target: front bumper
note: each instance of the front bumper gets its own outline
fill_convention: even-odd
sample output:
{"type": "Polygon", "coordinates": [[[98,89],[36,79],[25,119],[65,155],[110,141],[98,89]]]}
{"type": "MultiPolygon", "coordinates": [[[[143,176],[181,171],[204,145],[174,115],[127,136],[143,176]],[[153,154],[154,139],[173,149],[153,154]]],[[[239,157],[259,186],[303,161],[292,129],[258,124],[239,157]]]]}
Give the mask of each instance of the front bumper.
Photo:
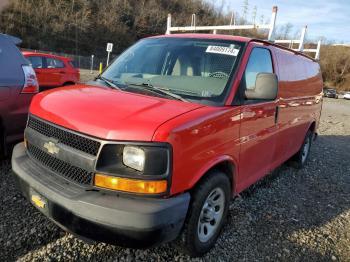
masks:
{"type": "Polygon", "coordinates": [[[32,195],[39,195],[45,203],[44,208],[36,206],[39,210],[62,228],[80,237],[127,247],[144,248],[175,239],[181,231],[188,209],[190,198],[189,192],[178,196],[166,199],[127,197],[116,194],[118,193],[93,190],[87,190],[58,176],[49,170],[31,160],[26,153],[22,142],[13,149],[12,168],[20,189],[25,197],[32,202],[32,195]]]}

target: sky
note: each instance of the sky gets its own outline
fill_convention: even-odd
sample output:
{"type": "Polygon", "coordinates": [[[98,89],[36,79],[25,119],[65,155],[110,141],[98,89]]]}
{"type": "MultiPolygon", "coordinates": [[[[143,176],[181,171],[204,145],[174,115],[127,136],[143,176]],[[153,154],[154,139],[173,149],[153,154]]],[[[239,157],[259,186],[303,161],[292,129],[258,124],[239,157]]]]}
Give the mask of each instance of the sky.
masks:
{"type": "MultiPolygon", "coordinates": [[[[255,6],[257,6],[257,21],[260,20],[261,15],[264,15],[265,19],[270,19],[272,11],[272,6],[278,6],[276,25],[282,25],[290,22],[293,26],[293,34],[297,31],[301,31],[301,28],[306,25],[308,26],[307,35],[307,40],[317,40],[321,37],[325,37],[326,39],[335,43],[350,43],[350,0],[259,0],[248,0],[249,6],[249,11],[248,18],[252,18],[252,11],[255,6]]],[[[233,9],[240,14],[242,14],[244,0],[215,0],[217,6],[221,5],[220,2],[224,1],[226,5],[225,10],[233,9]]]]}

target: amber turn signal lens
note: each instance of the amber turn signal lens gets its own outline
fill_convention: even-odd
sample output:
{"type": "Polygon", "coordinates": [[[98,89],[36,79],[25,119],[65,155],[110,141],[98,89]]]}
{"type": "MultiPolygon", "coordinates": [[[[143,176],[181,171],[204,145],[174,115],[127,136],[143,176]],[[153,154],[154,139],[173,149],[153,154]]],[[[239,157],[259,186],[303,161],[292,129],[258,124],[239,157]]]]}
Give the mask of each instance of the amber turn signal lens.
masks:
{"type": "Polygon", "coordinates": [[[101,174],[95,174],[94,182],[95,186],[103,188],[121,191],[134,193],[147,194],[158,194],[166,192],[167,188],[167,180],[157,180],[153,181],[141,180],[130,179],[105,175],[101,174]]]}

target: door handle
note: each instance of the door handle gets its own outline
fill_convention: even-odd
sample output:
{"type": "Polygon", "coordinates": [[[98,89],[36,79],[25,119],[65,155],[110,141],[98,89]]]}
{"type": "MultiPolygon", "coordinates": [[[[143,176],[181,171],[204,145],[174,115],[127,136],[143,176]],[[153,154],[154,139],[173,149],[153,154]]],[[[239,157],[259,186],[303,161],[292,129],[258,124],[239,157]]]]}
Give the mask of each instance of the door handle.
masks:
{"type": "Polygon", "coordinates": [[[275,111],[275,124],[277,124],[279,116],[280,107],[278,106],[276,106],[275,111]]]}

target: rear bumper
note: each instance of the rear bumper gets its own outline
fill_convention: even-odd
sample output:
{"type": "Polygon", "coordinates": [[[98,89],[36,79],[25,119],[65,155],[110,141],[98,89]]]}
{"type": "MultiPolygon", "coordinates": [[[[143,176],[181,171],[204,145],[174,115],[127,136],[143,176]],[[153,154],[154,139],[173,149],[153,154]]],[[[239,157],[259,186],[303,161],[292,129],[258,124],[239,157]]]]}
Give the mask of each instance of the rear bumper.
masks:
{"type": "Polygon", "coordinates": [[[40,196],[45,204],[42,208],[36,207],[44,214],[65,230],[70,232],[80,237],[127,247],[144,248],[175,239],[181,231],[187,212],[190,199],[190,195],[186,193],[173,198],[165,199],[136,198],[121,196],[113,192],[109,193],[98,191],[89,191],[56,175],[49,170],[33,162],[26,153],[22,142],[14,148],[12,159],[12,168],[20,189],[25,197],[32,202],[32,195],[40,196]]]}

